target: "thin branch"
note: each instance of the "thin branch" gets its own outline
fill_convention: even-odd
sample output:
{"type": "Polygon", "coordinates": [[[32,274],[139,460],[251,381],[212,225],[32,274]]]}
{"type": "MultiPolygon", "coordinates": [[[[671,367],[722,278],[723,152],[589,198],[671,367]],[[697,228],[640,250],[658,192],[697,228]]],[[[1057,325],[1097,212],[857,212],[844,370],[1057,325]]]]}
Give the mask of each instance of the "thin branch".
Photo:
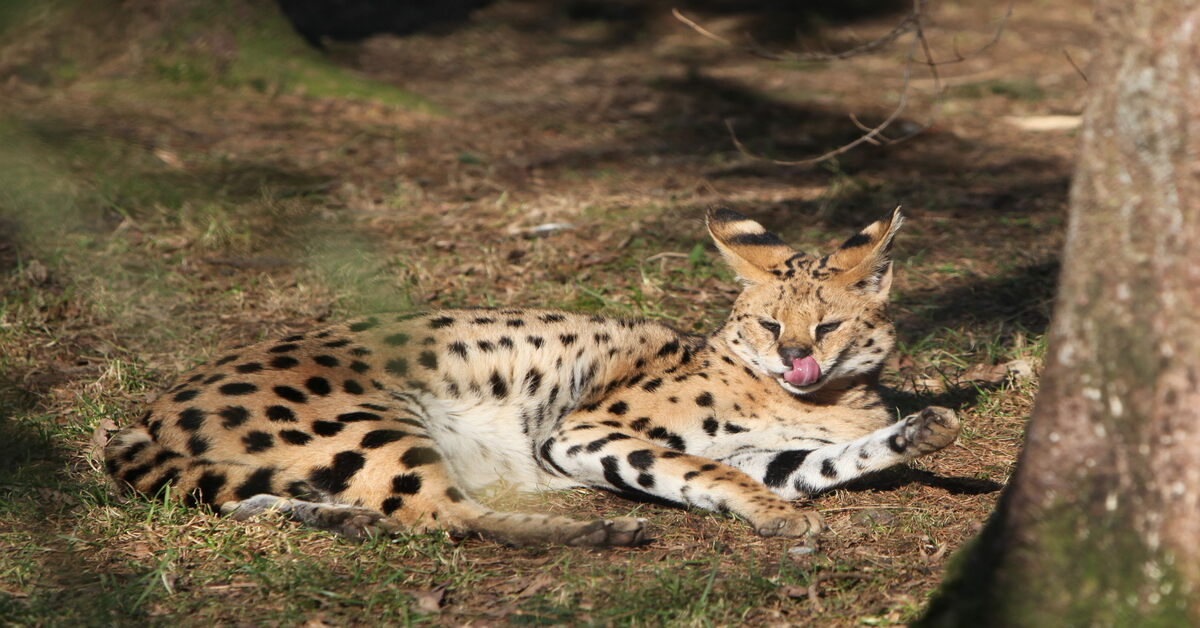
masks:
{"type": "MultiPolygon", "coordinates": [[[[915,49],[921,38],[914,37],[905,64],[903,86],[897,106],[885,120],[875,127],[870,129],[857,139],[816,157],[802,160],[778,160],[765,157],[749,151],[737,136],[729,119],[725,119],[725,124],[738,151],[749,157],[778,165],[795,166],[804,166],[813,165],[849,151],[862,144],[872,141],[894,122],[907,107],[910,92],[909,87],[915,55],[915,49]]],[[[903,141],[928,128],[931,124],[918,131],[890,141],[889,144],[903,141]]]]}
{"type": "Polygon", "coordinates": [[[997,27],[989,41],[972,51],[965,54],[961,53],[958,49],[956,39],[953,45],[955,56],[951,59],[935,61],[929,58],[928,65],[937,66],[954,64],[964,62],[981,54],[994,46],[1000,39],[1012,15],[1015,2],[1009,4],[1004,16],[1001,17],[997,27]]]}
{"type": "MultiPolygon", "coordinates": [[[[937,65],[934,61],[932,52],[923,28],[922,22],[919,18],[916,22],[916,38],[920,41],[925,57],[925,64],[928,68],[934,83],[934,90],[936,94],[941,94],[943,90],[940,75],[937,69],[937,65]]],[[[919,14],[921,6],[921,0],[914,0],[914,13],[919,14]]]]}
{"type": "Polygon", "coordinates": [[[1069,52],[1066,48],[1063,48],[1062,51],[1068,61],[1075,70],[1080,76],[1085,83],[1089,83],[1087,76],[1084,72],[1071,56],[1069,52]]]}
{"type": "MultiPolygon", "coordinates": [[[[913,32],[912,42],[905,60],[903,85],[897,107],[876,127],[866,127],[854,114],[850,114],[851,122],[864,133],[859,138],[816,157],[800,160],[778,160],[762,156],[750,151],[737,136],[730,119],[724,121],[734,145],[741,154],[754,159],[787,166],[808,166],[825,161],[865,143],[881,146],[902,142],[930,129],[937,117],[936,110],[928,123],[899,137],[890,138],[882,133],[895,122],[908,106],[912,75],[912,67],[916,61],[916,50],[919,44],[925,57],[921,64],[927,68],[933,79],[935,96],[938,103],[946,90],[938,70],[938,66],[964,62],[988,50],[999,41],[1012,14],[1014,3],[1010,3],[989,41],[967,54],[960,52],[956,39],[953,44],[954,57],[943,60],[935,60],[924,29],[923,10],[928,0],[913,0],[913,10],[883,36],[847,50],[835,53],[780,54],[765,50],[755,42],[741,47],[751,54],[766,59],[780,61],[826,61],[846,59],[871,52],[894,42],[906,33],[913,32]]],[[[716,34],[684,15],[677,9],[671,9],[677,19],[702,36],[731,47],[736,45],[728,39],[716,34]]]]}
{"type": "MultiPolygon", "coordinates": [[[[861,122],[854,113],[850,113],[849,117],[853,124],[862,131],[866,132],[870,132],[872,129],[861,122]]],[[[882,141],[872,138],[866,141],[876,146],[881,146],[892,140],[881,134],[879,136],[882,141]]]]}
{"type": "Polygon", "coordinates": [[[713,33],[681,13],[678,8],[672,8],[672,13],[675,18],[691,28],[700,35],[728,46],[734,46],[733,42],[727,39],[713,33]]]}
{"type": "MultiPolygon", "coordinates": [[[[797,61],[814,62],[840,60],[867,54],[886,46],[913,29],[920,16],[918,12],[914,11],[901,20],[889,32],[878,38],[843,51],[834,53],[777,53],[767,50],[754,42],[740,48],[751,54],[765,59],[777,61],[797,61]]],[[[677,8],[673,8],[672,13],[674,17],[701,35],[728,46],[735,47],[734,43],[728,39],[714,33],[682,14],[677,8]]],[[[917,0],[920,5],[928,0],[917,0]]]]}

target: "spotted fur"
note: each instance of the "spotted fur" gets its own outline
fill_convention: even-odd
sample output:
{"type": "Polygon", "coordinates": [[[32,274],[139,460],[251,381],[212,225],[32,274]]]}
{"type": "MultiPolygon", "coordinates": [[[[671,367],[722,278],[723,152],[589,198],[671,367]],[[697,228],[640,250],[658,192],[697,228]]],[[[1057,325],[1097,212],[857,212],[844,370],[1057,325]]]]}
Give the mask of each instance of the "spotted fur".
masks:
{"type": "Polygon", "coordinates": [[[630,545],[645,541],[643,520],[623,518],[586,522],[556,517],[493,512],[472,497],[497,482],[532,491],[577,486],[601,487],[633,498],[735,512],[763,535],[803,535],[819,528],[819,517],[788,502],[947,446],[960,429],[952,411],[933,408],[895,423],[876,390],[877,375],[896,337],[885,310],[892,274],[890,250],[901,214],[871,225],[822,258],[800,254],[757,223],[729,210],[717,210],[707,216],[710,235],[745,285],[724,325],[707,337],[687,334],[657,322],[535,309],[446,310],[416,315],[376,315],[235,350],[181,378],[136,422],[115,435],[105,451],[108,470],[119,483],[149,495],[169,494],[241,519],[272,509],[305,523],[355,536],[408,528],[475,533],[510,544],[555,542],[582,545],[630,545]],[[811,355],[822,371],[820,379],[803,388],[783,378],[794,361],[811,355]]]}

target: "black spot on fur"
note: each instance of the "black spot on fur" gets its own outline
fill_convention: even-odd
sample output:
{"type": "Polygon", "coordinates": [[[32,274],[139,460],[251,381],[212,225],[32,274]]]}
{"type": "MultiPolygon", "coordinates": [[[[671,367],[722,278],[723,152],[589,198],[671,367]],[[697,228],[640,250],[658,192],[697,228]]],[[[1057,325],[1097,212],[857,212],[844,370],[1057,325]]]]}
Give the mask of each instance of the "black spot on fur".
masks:
{"type": "Polygon", "coordinates": [[[235,354],[225,356],[218,360],[214,363],[217,367],[228,363],[238,359],[241,356],[235,354]]]}
{"type": "Polygon", "coordinates": [[[653,392],[658,389],[661,385],[663,380],[660,378],[655,378],[645,382],[642,386],[642,389],[647,392],[653,392]]]}
{"type": "Polygon", "coordinates": [[[825,459],[822,463],[820,471],[821,475],[827,478],[837,478],[837,472],[832,459],[825,459]]]}
{"type": "Polygon", "coordinates": [[[493,396],[500,400],[508,396],[508,387],[506,382],[498,372],[494,370],[489,379],[493,396]]]}
{"type": "Polygon", "coordinates": [[[719,423],[715,418],[710,416],[703,421],[703,430],[710,436],[715,436],[719,428],[719,423]]]}
{"type": "Polygon", "coordinates": [[[891,450],[897,453],[904,453],[907,449],[907,441],[899,434],[895,434],[888,438],[887,444],[891,450]]]}
{"type": "Polygon", "coordinates": [[[401,462],[408,468],[439,462],[442,458],[436,450],[426,447],[413,447],[406,451],[401,457],[401,462]]]}
{"type": "Polygon", "coordinates": [[[502,348],[507,349],[513,349],[515,345],[511,338],[508,336],[501,336],[498,341],[498,343],[502,348]]]}
{"type": "Polygon", "coordinates": [[[713,395],[709,392],[704,392],[699,395],[695,398],[695,402],[698,406],[705,407],[711,407],[713,404],[713,395]]]}
{"type": "Polygon", "coordinates": [[[269,433],[258,431],[250,431],[242,438],[245,448],[246,453],[257,453],[269,449],[274,446],[274,437],[269,433]]]}
{"type": "Polygon", "coordinates": [[[679,341],[670,341],[662,346],[657,353],[658,358],[659,357],[670,355],[676,352],[680,349],[679,341]]]}
{"type": "Polygon", "coordinates": [[[544,345],[544,340],[542,337],[534,335],[526,336],[526,341],[535,347],[540,349],[544,345]]]}
{"type": "Polygon", "coordinates": [[[392,480],[392,491],[395,493],[412,495],[419,493],[422,486],[422,481],[419,475],[412,473],[395,475],[392,480]]]}
{"type": "Polygon", "coordinates": [[[225,378],[227,374],[221,373],[217,373],[210,376],[203,381],[203,384],[210,385],[225,378]]]}
{"type": "Polygon", "coordinates": [[[212,442],[207,438],[196,434],[189,438],[187,445],[190,453],[194,456],[200,456],[209,450],[212,442]]]}
{"type": "Polygon", "coordinates": [[[533,396],[541,387],[543,379],[543,375],[541,371],[536,368],[532,368],[526,375],[524,381],[524,386],[528,395],[533,396]]]}
{"type": "Polygon", "coordinates": [[[297,420],[294,412],[287,407],[279,405],[271,405],[266,410],[266,415],[269,420],[275,422],[296,422],[297,420]]]}
{"type": "Polygon", "coordinates": [[[157,498],[164,488],[169,485],[173,484],[178,480],[180,473],[178,469],[170,468],[165,471],[159,478],[146,489],[145,493],[152,497],[157,498]]]}
{"type": "Polygon", "coordinates": [[[272,368],[282,370],[293,368],[299,364],[299,360],[290,356],[277,356],[271,360],[269,364],[272,368]]]}
{"type": "Polygon", "coordinates": [[[560,334],[559,338],[561,343],[565,346],[571,346],[576,341],[577,337],[575,334],[560,334]]]}
{"type": "Polygon", "coordinates": [[[478,317],[474,319],[473,318],[472,323],[478,325],[485,325],[490,324],[495,322],[495,319],[490,317],[478,317]]]}
{"type": "Polygon", "coordinates": [[[313,423],[312,428],[315,433],[320,436],[327,437],[334,436],[344,429],[345,424],[331,421],[318,420],[313,423]]]}
{"type": "Polygon", "coordinates": [[[564,321],[566,319],[563,315],[555,313],[550,313],[539,316],[539,320],[540,320],[544,323],[555,323],[564,321]]]}
{"type": "Polygon", "coordinates": [[[443,328],[452,324],[453,324],[454,320],[453,318],[444,316],[429,320],[429,328],[436,329],[443,328]]]}
{"type": "Polygon", "coordinates": [[[363,394],[364,390],[361,384],[354,380],[345,380],[343,383],[343,389],[347,394],[359,395],[363,394]]]}
{"type": "Polygon", "coordinates": [[[185,501],[190,505],[194,506],[200,504],[214,505],[219,493],[226,483],[226,475],[212,470],[205,471],[197,481],[196,487],[188,496],[185,501]]]}
{"type": "Polygon", "coordinates": [[[377,421],[382,420],[381,416],[375,413],[358,411],[354,412],[344,413],[337,415],[337,420],[342,423],[365,421],[377,421]]]}
{"type": "Polygon", "coordinates": [[[403,498],[394,496],[385,499],[381,505],[381,511],[386,515],[390,515],[396,511],[403,507],[403,498]]]}
{"type": "Polygon", "coordinates": [[[640,473],[637,478],[637,483],[641,486],[645,488],[653,488],[655,485],[655,479],[653,475],[645,473],[640,473]]]}
{"type": "Polygon", "coordinates": [[[229,396],[237,396],[250,394],[255,392],[259,389],[255,384],[243,382],[224,384],[217,389],[221,394],[229,396]]]}
{"type": "Polygon", "coordinates": [[[395,358],[386,362],[385,370],[390,374],[400,377],[405,376],[408,371],[408,361],[404,358],[395,358]]]}
{"type": "Polygon", "coordinates": [[[625,414],[628,410],[628,404],[623,401],[618,401],[608,406],[608,411],[612,414],[620,416],[625,414]]]}
{"type": "Polygon", "coordinates": [[[324,500],[324,496],[307,482],[303,481],[292,481],[284,489],[288,496],[295,497],[303,500],[316,502],[324,500]]]}
{"type": "Polygon", "coordinates": [[[352,342],[348,339],[338,339],[332,341],[326,342],[323,346],[331,348],[338,348],[343,347],[350,344],[352,342]]]}
{"type": "Polygon", "coordinates": [[[507,326],[513,328],[519,328],[525,325],[525,321],[521,319],[509,319],[505,322],[507,326]]]}
{"type": "Polygon", "coordinates": [[[255,362],[251,362],[238,365],[235,367],[235,371],[242,374],[254,373],[263,370],[264,367],[259,363],[255,362]]]}
{"type": "Polygon", "coordinates": [[[647,417],[640,417],[632,422],[630,425],[631,428],[637,431],[642,431],[647,428],[651,420],[647,417]]]}
{"type": "Polygon", "coordinates": [[[629,464],[634,468],[640,471],[643,471],[651,467],[654,461],[654,456],[652,451],[644,449],[631,452],[627,457],[629,464]]]}
{"type": "Polygon", "coordinates": [[[357,373],[361,374],[369,370],[370,366],[366,363],[359,360],[355,360],[350,363],[349,368],[357,373]]]}
{"type": "Polygon", "coordinates": [[[307,402],[307,395],[298,389],[288,386],[275,386],[272,391],[281,398],[294,403],[302,404],[307,402]]]}
{"type": "Polygon", "coordinates": [[[679,435],[669,431],[665,428],[660,426],[652,429],[647,432],[647,436],[653,439],[665,441],[670,448],[680,451],[686,450],[686,445],[684,440],[679,435]]]}
{"type": "Polygon", "coordinates": [[[810,452],[809,450],[791,450],[780,452],[768,463],[763,481],[767,487],[782,487],[790,476],[804,461],[810,452]]]}
{"type": "Polygon", "coordinates": [[[184,402],[192,400],[199,394],[197,390],[193,389],[187,389],[176,393],[172,399],[176,402],[184,402]]]}
{"type": "Polygon", "coordinates": [[[382,429],[380,430],[374,430],[364,435],[359,445],[366,449],[374,449],[379,448],[389,443],[403,439],[410,434],[401,430],[382,429]]]}
{"type": "Polygon", "coordinates": [[[365,464],[365,459],[362,454],[354,451],[343,451],[335,455],[330,465],[317,467],[309,474],[309,481],[318,488],[333,493],[341,493],[347,489],[352,478],[365,464]]]}
{"type": "Polygon", "coordinates": [[[371,317],[366,320],[353,323],[347,328],[352,332],[361,332],[373,328],[379,324],[379,320],[375,317],[371,317]]]}
{"type": "Polygon", "coordinates": [[[205,419],[206,413],[198,408],[191,407],[184,410],[179,413],[179,417],[177,425],[180,429],[191,432],[198,430],[202,425],[205,419]]]}
{"type": "Polygon", "coordinates": [[[283,430],[279,432],[279,436],[285,443],[296,445],[305,445],[314,439],[309,434],[296,430],[283,430]]]}
{"type": "Polygon", "coordinates": [[[231,429],[239,426],[247,421],[250,415],[246,408],[239,406],[227,406],[219,411],[218,415],[222,417],[222,426],[227,429],[231,429]]]}
{"type": "Polygon", "coordinates": [[[446,496],[451,502],[456,503],[463,501],[465,499],[465,495],[458,489],[454,487],[448,487],[445,493],[446,496]]]}
{"type": "Polygon", "coordinates": [[[122,451],[121,459],[127,462],[134,460],[140,452],[149,447],[150,443],[146,441],[139,441],[130,446],[123,452],[122,451]]]}
{"type": "Polygon", "coordinates": [[[608,434],[608,435],[590,442],[586,447],[586,448],[589,453],[595,453],[601,449],[610,442],[615,441],[628,439],[632,437],[625,434],[617,432],[608,434]]]}
{"type": "Polygon", "coordinates": [[[630,485],[620,476],[619,469],[619,462],[615,456],[606,456],[601,459],[601,463],[603,470],[603,477],[615,490],[630,497],[647,501],[661,503],[667,501],[656,496],[636,488],[630,485]]]}
{"type": "Polygon", "coordinates": [[[447,347],[450,352],[457,355],[461,358],[466,359],[468,355],[468,348],[466,344],[460,341],[456,341],[448,345],[447,347]]]}
{"type": "Polygon", "coordinates": [[[122,480],[131,485],[134,485],[142,478],[154,468],[151,464],[143,464],[143,465],[132,467],[124,471],[121,476],[122,480]]]}
{"type": "Polygon", "coordinates": [[[176,452],[169,449],[163,449],[162,451],[158,451],[158,454],[154,456],[154,466],[161,466],[163,462],[176,459],[176,457],[184,457],[184,454],[174,453],[176,452]]]}
{"type": "Polygon", "coordinates": [[[436,370],[438,363],[437,356],[431,351],[423,351],[419,356],[417,362],[423,367],[430,370],[436,370]]]}
{"type": "Polygon", "coordinates": [[[322,396],[328,395],[333,390],[328,380],[322,377],[311,377],[305,381],[305,386],[311,393],[322,396]]]}
{"type": "Polygon", "coordinates": [[[293,351],[299,347],[299,345],[292,343],[284,343],[272,347],[268,349],[268,353],[285,353],[293,351]]]}
{"type": "Polygon", "coordinates": [[[323,355],[317,355],[312,358],[315,363],[321,366],[328,367],[337,367],[340,363],[336,357],[322,354],[323,355]]]}
{"type": "Polygon", "coordinates": [[[739,425],[728,422],[724,424],[724,430],[726,433],[733,434],[746,432],[750,429],[739,425]]]}

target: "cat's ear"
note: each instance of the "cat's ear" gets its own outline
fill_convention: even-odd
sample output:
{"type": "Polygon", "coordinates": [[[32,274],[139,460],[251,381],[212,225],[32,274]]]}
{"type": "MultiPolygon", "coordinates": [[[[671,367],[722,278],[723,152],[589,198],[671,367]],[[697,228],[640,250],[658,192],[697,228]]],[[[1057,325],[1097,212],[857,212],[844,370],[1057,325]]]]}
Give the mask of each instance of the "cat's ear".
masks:
{"type": "Polygon", "coordinates": [[[796,251],[760,224],[734,211],[722,208],[709,210],[706,217],[707,228],[721,254],[743,282],[753,284],[780,279],[779,268],[787,260],[797,255],[796,251]]]}
{"type": "Polygon", "coordinates": [[[845,286],[847,290],[886,300],[892,284],[892,268],[891,249],[895,235],[904,219],[898,206],[888,218],[873,223],[844,242],[838,249],[827,257],[826,267],[833,272],[829,281],[845,286]]]}

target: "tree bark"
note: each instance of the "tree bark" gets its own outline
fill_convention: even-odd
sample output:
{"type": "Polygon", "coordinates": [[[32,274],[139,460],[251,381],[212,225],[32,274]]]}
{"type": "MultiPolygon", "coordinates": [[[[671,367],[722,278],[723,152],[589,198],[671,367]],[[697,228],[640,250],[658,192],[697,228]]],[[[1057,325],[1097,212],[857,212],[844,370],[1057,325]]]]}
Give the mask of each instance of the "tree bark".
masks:
{"type": "Polygon", "coordinates": [[[1200,7],[1190,0],[1100,0],[1097,4],[1098,50],[1087,74],[1090,91],[1073,185],[1064,262],[1042,383],[1016,473],[981,535],[953,560],[942,587],[917,626],[1180,626],[1200,624],[1200,7]]]}

